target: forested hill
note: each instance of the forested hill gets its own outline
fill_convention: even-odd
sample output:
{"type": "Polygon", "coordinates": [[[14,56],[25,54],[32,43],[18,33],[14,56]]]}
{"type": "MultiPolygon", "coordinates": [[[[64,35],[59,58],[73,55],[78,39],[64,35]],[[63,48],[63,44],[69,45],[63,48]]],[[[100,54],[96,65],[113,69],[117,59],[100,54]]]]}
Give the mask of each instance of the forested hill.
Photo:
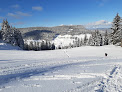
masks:
{"type": "Polygon", "coordinates": [[[73,35],[77,35],[83,33],[91,33],[91,31],[86,29],[84,26],[80,25],[61,25],[63,26],[48,27],[36,27],[22,28],[18,28],[22,34],[23,38],[26,39],[32,39],[36,40],[40,39],[51,40],[55,38],[55,36],[59,34],[62,35],[68,34],[73,35]]]}

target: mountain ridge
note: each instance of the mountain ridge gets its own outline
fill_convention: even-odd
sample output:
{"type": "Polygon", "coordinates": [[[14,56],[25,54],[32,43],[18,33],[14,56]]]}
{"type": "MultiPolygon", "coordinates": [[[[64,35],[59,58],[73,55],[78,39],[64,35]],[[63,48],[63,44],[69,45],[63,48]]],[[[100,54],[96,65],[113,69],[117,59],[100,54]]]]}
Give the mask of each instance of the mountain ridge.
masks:
{"type": "Polygon", "coordinates": [[[80,34],[91,33],[91,31],[87,29],[82,25],[60,25],[62,26],[47,27],[35,27],[21,28],[16,28],[19,29],[22,34],[23,38],[25,39],[29,39],[40,40],[38,39],[45,40],[53,40],[54,39],[56,35],[63,35],[67,34],[72,35],[76,35],[80,34]]]}

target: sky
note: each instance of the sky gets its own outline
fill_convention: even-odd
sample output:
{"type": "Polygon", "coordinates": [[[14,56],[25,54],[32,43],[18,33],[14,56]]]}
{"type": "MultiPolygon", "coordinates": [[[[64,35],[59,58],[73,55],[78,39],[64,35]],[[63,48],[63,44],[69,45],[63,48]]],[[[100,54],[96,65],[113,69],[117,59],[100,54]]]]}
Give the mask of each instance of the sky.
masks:
{"type": "Polygon", "coordinates": [[[89,28],[100,27],[110,27],[111,23],[118,12],[121,17],[122,15],[122,0],[0,0],[0,23],[2,23],[3,19],[7,19],[10,24],[11,25],[17,28],[30,27],[41,27],[41,26],[45,27],[49,27],[63,25],[84,25],[84,26],[89,28]]]}

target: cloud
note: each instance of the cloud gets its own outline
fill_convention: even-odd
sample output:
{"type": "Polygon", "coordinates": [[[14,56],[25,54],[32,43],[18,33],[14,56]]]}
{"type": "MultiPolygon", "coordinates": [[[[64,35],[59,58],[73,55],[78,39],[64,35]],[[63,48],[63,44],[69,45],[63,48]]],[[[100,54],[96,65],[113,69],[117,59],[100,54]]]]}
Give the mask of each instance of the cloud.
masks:
{"type": "Polygon", "coordinates": [[[112,22],[109,22],[105,20],[101,20],[99,21],[98,21],[86,24],[87,25],[83,25],[87,28],[107,28],[111,26],[112,22]]]}
{"type": "Polygon", "coordinates": [[[99,2],[99,6],[102,7],[103,6],[111,0],[96,0],[99,2]]]}
{"type": "Polygon", "coordinates": [[[18,14],[20,16],[32,16],[32,15],[28,13],[24,13],[19,11],[15,13],[18,14]]]}
{"type": "Polygon", "coordinates": [[[43,8],[40,6],[36,6],[31,8],[33,9],[31,10],[42,11],[43,8]]]}
{"type": "Polygon", "coordinates": [[[8,13],[7,17],[8,16],[13,17],[17,19],[21,18],[20,17],[19,15],[12,13],[8,13]]]}
{"type": "Polygon", "coordinates": [[[64,26],[64,24],[60,24],[62,25],[58,25],[60,26],[64,26]]]}
{"type": "Polygon", "coordinates": [[[17,22],[15,23],[10,23],[10,25],[15,25],[13,26],[17,25],[21,25],[26,23],[22,22],[17,22]]]}
{"type": "Polygon", "coordinates": [[[15,13],[8,13],[8,15],[6,15],[17,19],[18,19],[22,17],[32,16],[32,15],[28,13],[24,13],[19,11],[15,13]]]}
{"type": "Polygon", "coordinates": [[[103,2],[107,2],[111,0],[109,0],[100,0],[103,2]]]}
{"type": "Polygon", "coordinates": [[[4,17],[0,16],[0,19],[4,19],[4,17]]]}
{"type": "Polygon", "coordinates": [[[16,5],[12,5],[11,7],[16,9],[20,7],[18,4],[14,4],[16,5]]]}

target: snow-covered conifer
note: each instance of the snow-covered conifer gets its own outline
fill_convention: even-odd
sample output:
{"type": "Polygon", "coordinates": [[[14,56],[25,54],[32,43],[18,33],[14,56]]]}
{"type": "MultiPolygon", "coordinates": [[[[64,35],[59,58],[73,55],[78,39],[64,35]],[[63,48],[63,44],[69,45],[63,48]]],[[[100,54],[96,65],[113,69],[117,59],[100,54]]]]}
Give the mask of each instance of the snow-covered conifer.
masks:
{"type": "Polygon", "coordinates": [[[112,23],[112,28],[110,28],[114,31],[113,32],[111,35],[111,42],[114,44],[118,43],[119,41],[120,43],[121,38],[119,37],[122,37],[118,35],[121,35],[121,25],[122,27],[121,22],[121,18],[118,13],[117,14],[114,19],[112,23]]]}
{"type": "Polygon", "coordinates": [[[24,46],[24,42],[21,34],[20,31],[15,28],[10,27],[10,26],[7,20],[5,21],[4,19],[1,27],[2,27],[1,36],[2,34],[2,40],[15,46],[18,46],[22,48],[23,50],[24,46]]]}
{"type": "Polygon", "coordinates": [[[88,45],[88,39],[86,34],[85,33],[84,41],[84,45],[88,45]]]}
{"type": "Polygon", "coordinates": [[[109,43],[109,38],[107,30],[106,30],[104,38],[104,45],[108,45],[109,43]]]}

